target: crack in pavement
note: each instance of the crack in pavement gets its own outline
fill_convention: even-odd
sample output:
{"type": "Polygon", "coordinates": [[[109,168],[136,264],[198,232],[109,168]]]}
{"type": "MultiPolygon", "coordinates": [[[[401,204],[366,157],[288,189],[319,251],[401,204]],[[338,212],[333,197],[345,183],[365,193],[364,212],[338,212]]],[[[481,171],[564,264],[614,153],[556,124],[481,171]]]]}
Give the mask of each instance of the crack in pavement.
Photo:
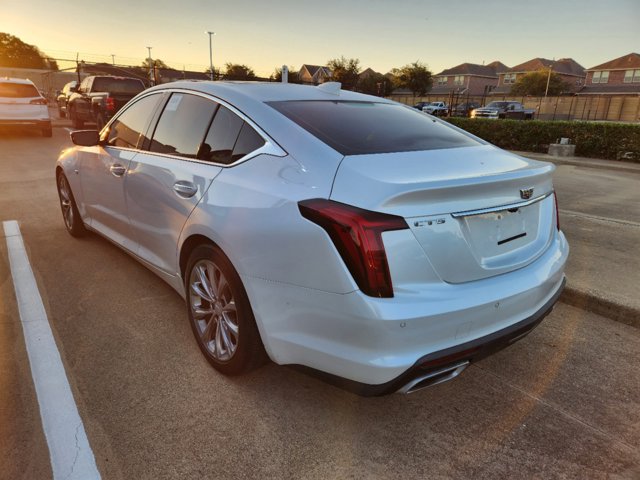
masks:
{"type": "Polygon", "coordinates": [[[79,423],[76,428],[75,433],[75,442],[76,454],[72,464],[70,473],[66,476],[64,480],[67,480],[72,477],[79,456],[80,450],[80,448],[78,438],[79,431],[82,426],[82,423],[79,423]]]}

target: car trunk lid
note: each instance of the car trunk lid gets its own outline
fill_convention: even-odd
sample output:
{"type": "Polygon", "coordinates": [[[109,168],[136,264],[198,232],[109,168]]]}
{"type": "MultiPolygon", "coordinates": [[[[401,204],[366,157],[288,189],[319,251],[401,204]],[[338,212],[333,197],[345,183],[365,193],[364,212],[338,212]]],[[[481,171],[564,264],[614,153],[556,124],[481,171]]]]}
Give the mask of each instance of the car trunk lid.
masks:
{"type": "Polygon", "coordinates": [[[521,268],[534,260],[544,252],[552,239],[554,216],[552,177],[553,165],[526,159],[487,145],[483,146],[416,152],[351,156],[345,157],[338,170],[330,199],[366,209],[403,216],[440,277],[446,282],[459,283],[485,278],[521,268]]]}

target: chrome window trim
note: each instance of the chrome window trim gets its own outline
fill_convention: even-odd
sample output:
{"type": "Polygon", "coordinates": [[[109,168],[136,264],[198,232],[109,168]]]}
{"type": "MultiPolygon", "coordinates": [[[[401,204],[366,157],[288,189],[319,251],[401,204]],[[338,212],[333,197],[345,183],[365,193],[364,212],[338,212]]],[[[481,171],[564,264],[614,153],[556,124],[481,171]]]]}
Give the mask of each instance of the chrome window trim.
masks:
{"type": "MultiPolygon", "coordinates": [[[[203,160],[175,155],[160,153],[149,150],[136,149],[107,145],[103,148],[112,148],[140,153],[149,154],[185,161],[193,162],[225,168],[233,167],[260,155],[264,154],[279,157],[284,157],[289,154],[253,121],[240,110],[227,102],[213,95],[193,90],[181,88],[165,89],[151,91],[137,99],[137,101],[152,94],[163,93],[181,93],[200,96],[208,100],[213,101],[229,109],[247,123],[262,137],[265,142],[263,146],[251,152],[232,163],[228,164],[217,163],[203,160]]],[[[109,125],[120,116],[120,111],[119,114],[110,120],[109,125]]],[[[153,127],[155,132],[156,123],[153,127]]]]}
{"type": "Polygon", "coordinates": [[[452,213],[451,216],[455,218],[470,216],[480,215],[490,213],[525,207],[541,201],[545,199],[553,194],[553,190],[550,192],[527,201],[510,204],[505,205],[474,210],[465,211],[452,213]]]}

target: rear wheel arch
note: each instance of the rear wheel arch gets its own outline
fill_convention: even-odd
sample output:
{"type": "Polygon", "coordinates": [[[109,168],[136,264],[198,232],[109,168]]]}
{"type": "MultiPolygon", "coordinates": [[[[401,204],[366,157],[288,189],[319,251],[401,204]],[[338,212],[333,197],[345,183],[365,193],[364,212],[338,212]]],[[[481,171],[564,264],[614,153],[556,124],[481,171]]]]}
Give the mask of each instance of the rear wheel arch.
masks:
{"type": "MultiPolygon", "coordinates": [[[[201,245],[212,245],[222,250],[219,245],[208,237],[198,234],[189,236],[182,244],[180,251],[179,263],[180,271],[180,275],[183,281],[185,280],[185,271],[187,268],[187,263],[192,252],[201,245]]],[[[225,256],[229,257],[225,253],[225,256]]]]}

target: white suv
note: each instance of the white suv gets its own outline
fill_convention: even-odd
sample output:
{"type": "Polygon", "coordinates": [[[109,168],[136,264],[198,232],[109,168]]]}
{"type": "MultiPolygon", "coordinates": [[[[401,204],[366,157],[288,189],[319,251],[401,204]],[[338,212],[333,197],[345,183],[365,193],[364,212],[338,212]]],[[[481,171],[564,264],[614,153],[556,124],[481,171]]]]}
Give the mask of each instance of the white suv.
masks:
{"type": "Polygon", "coordinates": [[[0,126],[4,125],[15,126],[25,126],[34,127],[41,131],[44,137],[52,137],[52,127],[47,105],[47,101],[40,93],[32,81],[23,79],[11,78],[0,78],[0,126]]]}

